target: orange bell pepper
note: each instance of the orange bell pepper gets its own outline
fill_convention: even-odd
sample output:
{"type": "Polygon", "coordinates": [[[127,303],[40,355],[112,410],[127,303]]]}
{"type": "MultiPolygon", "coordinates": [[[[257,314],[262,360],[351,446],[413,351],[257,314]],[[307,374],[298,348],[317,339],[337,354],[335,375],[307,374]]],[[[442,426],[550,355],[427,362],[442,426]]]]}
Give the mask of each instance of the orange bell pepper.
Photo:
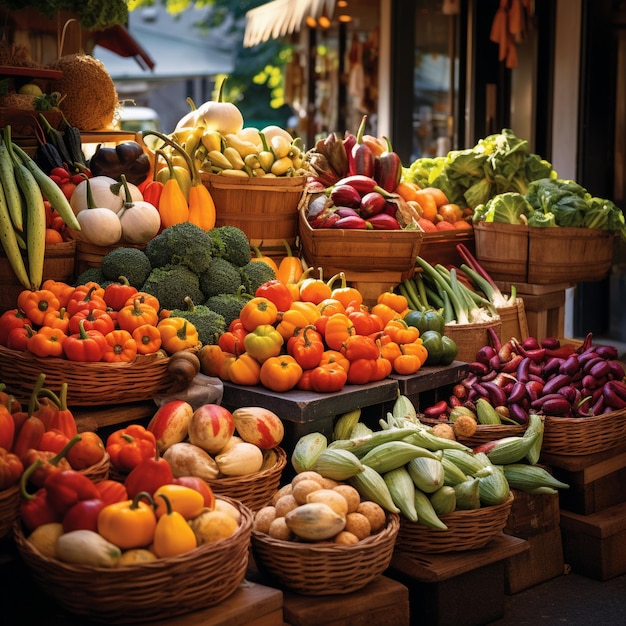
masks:
{"type": "Polygon", "coordinates": [[[42,326],[38,331],[27,339],[27,349],[38,357],[63,357],[63,342],[67,336],[62,330],[46,326],[42,326]]]}
{"type": "Polygon", "coordinates": [[[267,388],[276,392],[284,392],[294,388],[302,375],[302,368],[293,356],[286,355],[271,357],[262,364],[260,372],[260,382],[267,388]]]}
{"type": "Polygon", "coordinates": [[[34,290],[24,290],[19,293],[17,300],[18,308],[36,325],[41,326],[47,313],[62,308],[57,296],[52,291],[44,289],[34,290]]]}
{"type": "Polygon", "coordinates": [[[110,332],[104,336],[108,346],[103,355],[102,360],[109,363],[124,362],[130,362],[137,356],[137,343],[128,330],[118,329],[110,332]]]}
{"type": "Polygon", "coordinates": [[[137,349],[137,353],[142,355],[155,353],[161,348],[161,335],[159,330],[155,325],[149,324],[143,324],[132,330],[132,336],[136,343],[137,349]]]}
{"type": "Polygon", "coordinates": [[[275,304],[270,300],[264,297],[254,297],[245,304],[241,310],[239,317],[245,329],[250,332],[255,330],[257,326],[264,324],[274,324],[278,318],[278,310],[275,304]]]}

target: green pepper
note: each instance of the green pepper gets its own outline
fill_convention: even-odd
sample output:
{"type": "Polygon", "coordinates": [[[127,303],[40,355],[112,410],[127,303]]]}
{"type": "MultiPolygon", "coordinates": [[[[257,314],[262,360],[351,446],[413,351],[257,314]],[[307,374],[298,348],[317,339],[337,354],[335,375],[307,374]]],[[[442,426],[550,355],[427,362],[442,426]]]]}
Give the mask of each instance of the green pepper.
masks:
{"type": "Polygon", "coordinates": [[[414,310],[410,311],[405,315],[404,319],[408,325],[417,327],[420,332],[420,336],[429,330],[435,330],[441,335],[443,335],[445,330],[445,322],[441,313],[434,309],[428,309],[424,311],[414,310]]]}
{"type": "Polygon", "coordinates": [[[442,348],[442,352],[441,359],[439,363],[441,365],[449,365],[453,362],[456,357],[458,353],[458,347],[455,341],[451,338],[445,335],[441,336],[442,348]]]}
{"type": "Polygon", "coordinates": [[[428,357],[424,365],[436,365],[440,364],[443,354],[443,347],[442,336],[438,331],[432,330],[428,330],[421,334],[422,343],[428,352],[428,357]]]}

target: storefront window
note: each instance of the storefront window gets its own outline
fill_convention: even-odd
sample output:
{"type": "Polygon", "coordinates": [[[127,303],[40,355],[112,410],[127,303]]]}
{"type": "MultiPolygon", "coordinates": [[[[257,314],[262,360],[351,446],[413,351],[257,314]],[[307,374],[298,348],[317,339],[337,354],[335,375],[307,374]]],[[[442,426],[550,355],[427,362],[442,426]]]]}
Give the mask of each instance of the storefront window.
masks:
{"type": "Polygon", "coordinates": [[[415,17],[415,40],[414,71],[413,144],[412,159],[448,154],[451,147],[451,139],[453,135],[453,118],[454,102],[458,92],[458,60],[455,49],[456,14],[444,13],[444,7],[447,3],[440,0],[418,0],[416,4],[415,17]]]}

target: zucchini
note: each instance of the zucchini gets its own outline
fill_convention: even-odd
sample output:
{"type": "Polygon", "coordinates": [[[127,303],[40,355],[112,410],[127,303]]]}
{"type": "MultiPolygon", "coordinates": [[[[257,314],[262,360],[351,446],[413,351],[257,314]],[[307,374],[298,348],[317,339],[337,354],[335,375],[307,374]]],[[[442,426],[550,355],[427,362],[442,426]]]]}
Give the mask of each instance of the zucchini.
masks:
{"type": "Polygon", "coordinates": [[[88,565],[96,567],[114,567],[117,563],[121,556],[121,549],[107,540],[95,531],[81,529],[62,534],[58,539],[56,545],[56,554],[60,560],[68,563],[88,565]]]}
{"type": "Polygon", "coordinates": [[[42,193],[32,173],[13,152],[13,145],[10,138],[10,126],[6,126],[5,131],[5,141],[8,151],[13,162],[15,179],[18,187],[23,195],[26,207],[26,240],[30,288],[36,290],[40,288],[43,281],[43,269],[45,250],[45,240],[46,220],[44,202],[42,193]]]}
{"type": "Polygon", "coordinates": [[[19,232],[23,232],[23,210],[24,212],[23,200],[16,182],[13,162],[7,144],[4,140],[0,140],[0,184],[4,192],[7,207],[13,227],[19,232]]]}
{"type": "Polygon", "coordinates": [[[30,281],[19,246],[17,237],[13,227],[10,214],[6,200],[3,186],[0,186],[0,244],[15,275],[24,288],[30,289],[30,281]]]}

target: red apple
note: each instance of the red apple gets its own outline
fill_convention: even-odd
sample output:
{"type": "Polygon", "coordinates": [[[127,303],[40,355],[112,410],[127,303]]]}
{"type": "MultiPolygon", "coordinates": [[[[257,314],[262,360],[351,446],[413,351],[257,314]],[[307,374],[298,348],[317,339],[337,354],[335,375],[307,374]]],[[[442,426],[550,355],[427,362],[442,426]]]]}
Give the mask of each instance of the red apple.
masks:
{"type": "Polygon", "coordinates": [[[210,509],[215,508],[215,496],[211,487],[205,480],[197,476],[180,476],[174,478],[174,484],[177,484],[189,487],[199,492],[204,498],[204,506],[210,509]]]}
{"type": "Polygon", "coordinates": [[[193,414],[193,407],[185,401],[179,400],[171,400],[162,405],[156,412],[148,424],[147,429],[155,435],[158,449],[161,454],[172,445],[184,441],[188,434],[189,423],[193,414]]]}
{"type": "Polygon", "coordinates": [[[194,412],[189,423],[188,434],[189,442],[203,449],[210,454],[216,454],[223,449],[233,435],[235,430],[235,425],[233,417],[230,411],[218,404],[206,404],[197,408],[194,412]]]}

